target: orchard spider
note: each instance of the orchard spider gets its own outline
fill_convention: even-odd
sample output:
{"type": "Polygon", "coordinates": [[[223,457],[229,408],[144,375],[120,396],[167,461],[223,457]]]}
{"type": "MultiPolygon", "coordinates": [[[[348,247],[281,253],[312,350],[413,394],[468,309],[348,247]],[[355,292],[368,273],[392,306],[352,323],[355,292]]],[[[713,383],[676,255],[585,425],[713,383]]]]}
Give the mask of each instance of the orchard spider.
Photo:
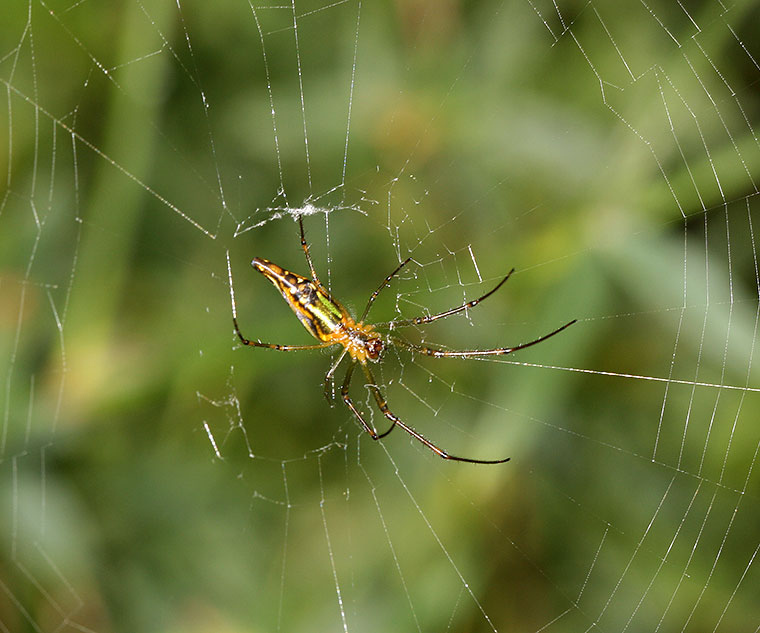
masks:
{"type": "MultiPolygon", "coordinates": [[[[236,334],[244,345],[284,351],[319,349],[341,344],[344,349],[325,377],[325,392],[327,396],[328,382],[347,353],[351,358],[341,388],[341,398],[373,440],[384,439],[397,425],[443,459],[480,464],[494,464],[506,462],[510,459],[484,460],[453,456],[434,444],[390,411],[367,361],[378,362],[386,346],[398,345],[414,353],[435,357],[476,357],[490,355],[505,355],[537,344],[557,334],[577,321],[573,320],[553,331],[534,340],[516,346],[483,350],[469,350],[451,351],[423,345],[415,345],[393,335],[379,333],[375,328],[382,327],[391,330],[404,326],[426,324],[461,312],[473,307],[496,292],[512,275],[514,268],[489,292],[460,306],[432,315],[375,324],[364,324],[365,319],[376,297],[409,262],[412,258],[407,258],[389,275],[371,295],[360,318],[356,322],[344,306],[332,297],[320,281],[314,268],[305,236],[302,218],[299,214],[300,239],[312,280],[288,271],[265,259],[254,258],[250,264],[274,284],[303,325],[321,343],[309,345],[285,345],[266,343],[244,337],[237,322],[234,294],[232,298],[233,323],[236,334]],[[357,363],[361,368],[379,409],[392,424],[388,429],[380,434],[366,422],[349,395],[349,385],[357,363]]],[[[230,287],[232,293],[231,272],[230,287]]]]}

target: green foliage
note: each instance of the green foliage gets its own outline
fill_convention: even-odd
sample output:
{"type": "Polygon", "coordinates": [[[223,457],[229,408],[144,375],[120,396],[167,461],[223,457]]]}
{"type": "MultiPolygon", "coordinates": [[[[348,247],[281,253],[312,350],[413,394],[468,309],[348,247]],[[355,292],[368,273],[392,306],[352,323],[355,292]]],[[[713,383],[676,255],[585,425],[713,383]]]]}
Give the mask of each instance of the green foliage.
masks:
{"type": "MultiPolygon", "coordinates": [[[[549,630],[656,630],[756,630],[758,610],[750,594],[758,573],[747,565],[757,546],[756,455],[759,407],[753,357],[757,334],[756,181],[759,170],[756,8],[741,0],[724,13],[704,3],[688,15],[680,2],[559,2],[561,18],[548,2],[296,3],[296,32],[293,11],[232,2],[41,3],[4,6],[0,29],[0,78],[8,96],[0,112],[0,174],[8,174],[0,208],[0,630],[46,630],[79,626],[98,631],[316,631],[347,630],[537,631],[556,618],[549,630]],[[358,313],[381,280],[407,255],[415,263],[372,308],[376,321],[446,309],[476,296],[515,265],[518,274],[477,310],[405,335],[457,349],[517,344],[578,317],[569,331],[506,362],[419,359],[392,353],[375,372],[394,412],[452,454],[513,458],[499,467],[444,464],[397,430],[379,445],[364,436],[342,404],[323,399],[322,378],[336,356],[239,349],[233,337],[226,256],[229,252],[241,327],[247,336],[285,345],[312,342],[277,294],[248,264],[255,255],[305,274],[296,223],[273,215],[308,204],[334,212],[305,220],[316,266],[339,300],[358,313]]],[[[358,379],[352,393],[378,427],[385,425],[358,379]]]]}

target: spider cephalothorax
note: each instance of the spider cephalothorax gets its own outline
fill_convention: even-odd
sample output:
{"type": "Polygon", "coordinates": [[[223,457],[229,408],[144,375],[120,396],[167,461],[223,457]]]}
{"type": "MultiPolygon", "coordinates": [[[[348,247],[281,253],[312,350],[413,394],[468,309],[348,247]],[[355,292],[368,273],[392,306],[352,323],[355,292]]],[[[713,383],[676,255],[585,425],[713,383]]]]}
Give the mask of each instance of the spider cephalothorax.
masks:
{"type": "Polygon", "coordinates": [[[302,218],[298,216],[301,243],[312,277],[309,279],[288,271],[265,259],[253,258],[251,265],[275,285],[303,325],[321,343],[310,345],[284,345],[265,343],[244,338],[238,325],[233,300],[233,323],[237,335],[244,345],[287,351],[325,348],[334,345],[342,345],[344,350],[325,378],[326,384],[344,357],[348,354],[350,361],[341,389],[341,398],[374,440],[387,436],[397,425],[445,460],[490,464],[507,462],[509,458],[494,460],[482,460],[453,456],[436,446],[390,411],[367,362],[378,361],[387,343],[398,345],[414,353],[437,357],[471,357],[508,354],[544,341],[573,324],[574,320],[539,338],[516,346],[482,350],[449,350],[413,344],[389,333],[384,339],[375,328],[386,328],[390,331],[408,325],[421,325],[459,313],[473,307],[498,290],[512,274],[514,268],[489,292],[460,306],[428,316],[397,320],[374,325],[363,323],[376,297],[412,258],[407,258],[390,274],[372,294],[359,320],[355,321],[343,305],[333,298],[319,280],[313,265],[305,237],[302,218]],[[379,409],[391,422],[391,426],[381,434],[368,424],[353,402],[349,394],[350,381],[357,364],[361,366],[367,381],[366,385],[371,391],[379,409]]]}

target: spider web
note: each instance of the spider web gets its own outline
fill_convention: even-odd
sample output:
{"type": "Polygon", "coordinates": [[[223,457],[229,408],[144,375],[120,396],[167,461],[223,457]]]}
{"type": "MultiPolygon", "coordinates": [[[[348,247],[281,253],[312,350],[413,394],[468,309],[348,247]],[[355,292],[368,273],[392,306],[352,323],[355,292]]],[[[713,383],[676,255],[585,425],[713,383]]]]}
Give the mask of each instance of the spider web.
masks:
{"type": "MultiPolygon", "coordinates": [[[[755,362],[760,290],[756,242],[759,176],[757,8],[753,2],[605,1],[439,2],[147,2],[27,1],[3,7],[0,31],[0,79],[6,95],[0,113],[0,359],[0,631],[222,630],[601,631],[758,631],[758,474],[760,383],[755,362]],[[551,340],[511,356],[467,360],[419,358],[392,346],[373,370],[392,411],[450,453],[484,459],[513,458],[499,467],[447,463],[399,430],[374,444],[340,401],[341,368],[324,399],[321,380],[339,354],[241,349],[231,330],[231,295],[245,336],[284,345],[312,342],[271,286],[248,266],[253,255],[305,274],[295,217],[301,213],[321,281],[356,315],[373,290],[405,258],[413,260],[375,302],[369,320],[380,322],[443,311],[487,292],[514,266],[518,271],[498,293],[466,313],[399,333],[409,340],[457,350],[517,345],[577,317],[578,323],[551,340]]],[[[350,390],[369,423],[387,428],[358,372],[350,390]]]]}

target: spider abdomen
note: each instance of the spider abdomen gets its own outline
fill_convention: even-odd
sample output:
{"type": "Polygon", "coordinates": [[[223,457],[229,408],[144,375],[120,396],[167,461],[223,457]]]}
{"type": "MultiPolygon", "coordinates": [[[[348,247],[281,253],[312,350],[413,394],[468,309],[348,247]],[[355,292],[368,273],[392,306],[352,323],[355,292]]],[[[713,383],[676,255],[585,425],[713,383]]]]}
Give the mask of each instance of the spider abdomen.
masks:
{"type": "Polygon", "coordinates": [[[316,338],[324,342],[332,340],[337,332],[341,331],[346,320],[351,318],[345,309],[328,295],[323,288],[309,279],[289,271],[267,260],[259,258],[254,258],[251,263],[253,267],[271,281],[281,294],[306,329],[316,338]]]}

